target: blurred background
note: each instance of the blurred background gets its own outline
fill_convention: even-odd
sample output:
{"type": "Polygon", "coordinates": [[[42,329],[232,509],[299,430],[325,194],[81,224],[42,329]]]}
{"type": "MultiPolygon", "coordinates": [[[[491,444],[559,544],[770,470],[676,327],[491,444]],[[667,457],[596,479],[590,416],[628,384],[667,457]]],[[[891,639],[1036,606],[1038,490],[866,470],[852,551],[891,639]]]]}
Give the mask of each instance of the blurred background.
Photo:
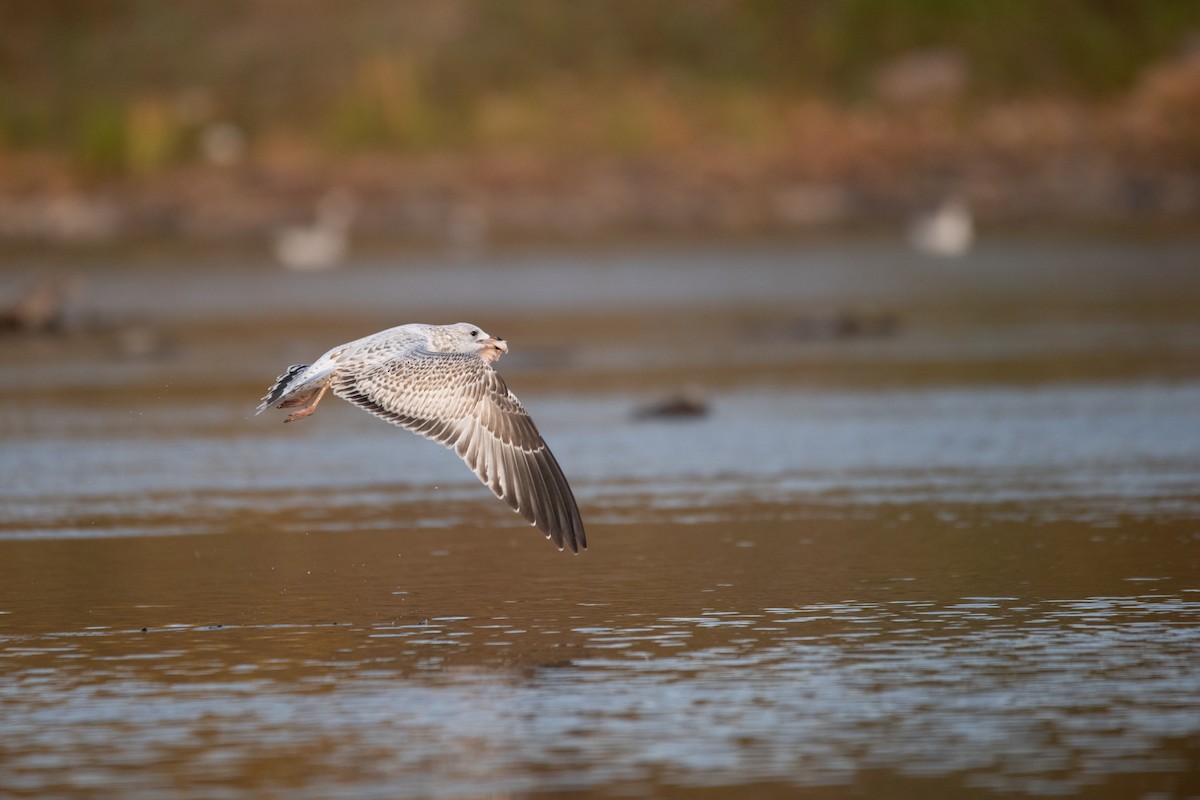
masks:
{"type": "Polygon", "coordinates": [[[895,3],[872,0],[695,0],[687,2],[446,0],[438,3],[323,0],[159,3],[134,0],[4,2],[0,49],[0,247],[146,242],[261,246],[282,226],[308,220],[330,188],[354,193],[353,234],[358,244],[389,247],[539,240],[589,240],[626,235],[719,236],[893,226],[951,196],[964,199],[981,223],[1036,226],[1150,223],[1191,227],[1200,208],[1200,9],[1190,2],[1062,0],[1051,13],[1037,0],[895,3]]]}
{"type": "Polygon", "coordinates": [[[1200,2],[1158,0],[0,0],[0,796],[94,798],[857,797],[1195,798],[1200,787],[1200,2]],[[276,375],[341,343],[405,322],[470,322],[511,342],[497,369],[528,409],[572,484],[588,531],[586,554],[560,554],[478,482],[452,453],[331,399],[298,425],[253,409],[276,375]]]}

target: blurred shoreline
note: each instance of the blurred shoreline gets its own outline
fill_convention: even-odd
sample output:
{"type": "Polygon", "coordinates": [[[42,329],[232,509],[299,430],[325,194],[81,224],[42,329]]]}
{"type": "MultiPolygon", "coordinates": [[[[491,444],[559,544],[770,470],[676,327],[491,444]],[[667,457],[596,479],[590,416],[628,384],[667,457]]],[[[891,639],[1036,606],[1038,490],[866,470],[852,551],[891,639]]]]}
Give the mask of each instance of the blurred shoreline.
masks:
{"type": "MultiPolygon", "coordinates": [[[[799,235],[892,230],[950,198],[966,203],[978,224],[998,229],[1118,227],[1195,231],[1200,218],[1200,174],[1172,159],[1117,159],[1110,147],[1049,143],[1035,134],[1027,144],[1000,150],[969,142],[947,150],[937,146],[938,135],[917,135],[886,153],[878,141],[829,143],[836,154],[809,148],[768,154],[722,150],[685,156],[624,157],[448,154],[430,158],[375,154],[283,164],[250,159],[234,168],[200,165],[180,166],[149,176],[94,177],[53,164],[22,164],[0,188],[0,249],[50,245],[72,248],[171,242],[183,247],[255,247],[289,225],[311,224],[322,198],[335,191],[353,198],[357,209],[350,232],[356,241],[386,248],[447,248],[466,251],[515,242],[585,243],[633,237],[737,237],[749,235],[799,235]]],[[[1090,130],[1085,118],[1078,120],[1079,131],[1090,130]]],[[[884,125],[878,139],[889,138],[884,125]]]]}
{"type": "Polygon", "coordinates": [[[14,68],[0,83],[0,245],[9,252],[49,245],[85,248],[151,242],[188,247],[263,247],[289,227],[321,225],[321,206],[340,205],[334,233],[358,246],[476,249],[508,242],[591,242],[630,237],[715,237],[895,229],[949,202],[960,203],[983,228],[1123,226],[1194,230],[1200,220],[1200,16],[1185,4],[1147,3],[1116,10],[1086,2],[1064,6],[1059,26],[1047,26],[1039,3],[1012,3],[977,15],[967,6],[882,8],[862,3],[812,4],[666,3],[647,13],[632,3],[572,4],[451,0],[437,5],[305,2],[284,19],[269,1],[219,9],[204,4],[173,6],[170,14],[136,3],[65,3],[25,8],[0,35],[0,53],[14,68]],[[131,71],[112,68],[116,52],[131,71]]]}
{"type": "Polygon", "coordinates": [[[335,156],[316,152],[249,153],[235,164],[190,163],[145,174],[95,174],[50,157],[0,156],[0,246],[52,244],[71,246],[171,240],[182,246],[254,246],[285,226],[310,223],[322,198],[334,190],[355,198],[354,238],[387,246],[448,247],[468,250],[491,243],[537,241],[586,242],[633,236],[800,234],[893,227],[951,197],[964,201],[980,224],[1004,227],[1161,226],[1194,229],[1200,218],[1200,165],[1193,142],[1173,142],[1171,126],[1151,135],[1149,117],[1128,110],[1140,100],[1132,98],[1120,106],[1099,108],[1049,101],[988,109],[963,122],[947,109],[916,117],[811,106],[798,115],[786,137],[770,147],[694,146],[683,152],[631,155],[538,153],[523,147],[484,153],[454,152],[419,156],[382,152],[335,156]]]}

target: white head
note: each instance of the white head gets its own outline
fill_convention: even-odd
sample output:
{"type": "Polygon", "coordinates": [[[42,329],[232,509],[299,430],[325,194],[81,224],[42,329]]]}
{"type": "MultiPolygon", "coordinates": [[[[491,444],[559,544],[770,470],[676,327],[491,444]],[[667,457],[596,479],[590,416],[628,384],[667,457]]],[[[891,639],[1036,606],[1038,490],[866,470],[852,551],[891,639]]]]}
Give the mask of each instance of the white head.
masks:
{"type": "Polygon", "coordinates": [[[478,326],[468,323],[457,323],[443,326],[429,326],[429,343],[432,350],[439,352],[457,352],[478,353],[487,363],[495,360],[508,351],[508,346],[503,338],[491,336],[478,326]]]}

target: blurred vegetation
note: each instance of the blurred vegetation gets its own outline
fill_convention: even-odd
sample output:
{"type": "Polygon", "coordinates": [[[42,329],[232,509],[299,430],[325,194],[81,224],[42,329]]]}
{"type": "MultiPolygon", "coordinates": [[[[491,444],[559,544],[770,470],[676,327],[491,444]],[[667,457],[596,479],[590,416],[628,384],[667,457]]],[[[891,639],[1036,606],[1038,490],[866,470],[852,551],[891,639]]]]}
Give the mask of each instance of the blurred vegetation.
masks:
{"type": "Polygon", "coordinates": [[[880,102],[875,82],[881,65],[912,52],[949,48],[968,65],[966,83],[956,101],[964,109],[1020,98],[1062,97],[1097,103],[1128,90],[1147,66],[1178,51],[1200,28],[1200,3],[1183,0],[921,0],[441,0],[426,2],[374,0],[3,0],[0,11],[0,153],[48,153],[87,168],[144,173],[198,158],[204,127],[220,122],[236,125],[257,152],[358,152],[521,151],[626,155],[661,152],[716,142],[759,148],[782,134],[786,110],[803,101],[856,109],[880,102]]]}

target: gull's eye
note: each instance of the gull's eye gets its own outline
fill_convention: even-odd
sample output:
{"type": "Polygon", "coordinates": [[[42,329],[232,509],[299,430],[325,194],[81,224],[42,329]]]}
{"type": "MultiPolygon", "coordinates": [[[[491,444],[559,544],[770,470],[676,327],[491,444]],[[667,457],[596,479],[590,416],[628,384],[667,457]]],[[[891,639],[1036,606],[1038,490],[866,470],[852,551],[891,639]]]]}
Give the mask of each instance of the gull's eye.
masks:
{"type": "Polygon", "coordinates": [[[480,333],[481,332],[477,329],[472,329],[474,330],[471,330],[469,335],[473,337],[477,337],[480,333]]]}

